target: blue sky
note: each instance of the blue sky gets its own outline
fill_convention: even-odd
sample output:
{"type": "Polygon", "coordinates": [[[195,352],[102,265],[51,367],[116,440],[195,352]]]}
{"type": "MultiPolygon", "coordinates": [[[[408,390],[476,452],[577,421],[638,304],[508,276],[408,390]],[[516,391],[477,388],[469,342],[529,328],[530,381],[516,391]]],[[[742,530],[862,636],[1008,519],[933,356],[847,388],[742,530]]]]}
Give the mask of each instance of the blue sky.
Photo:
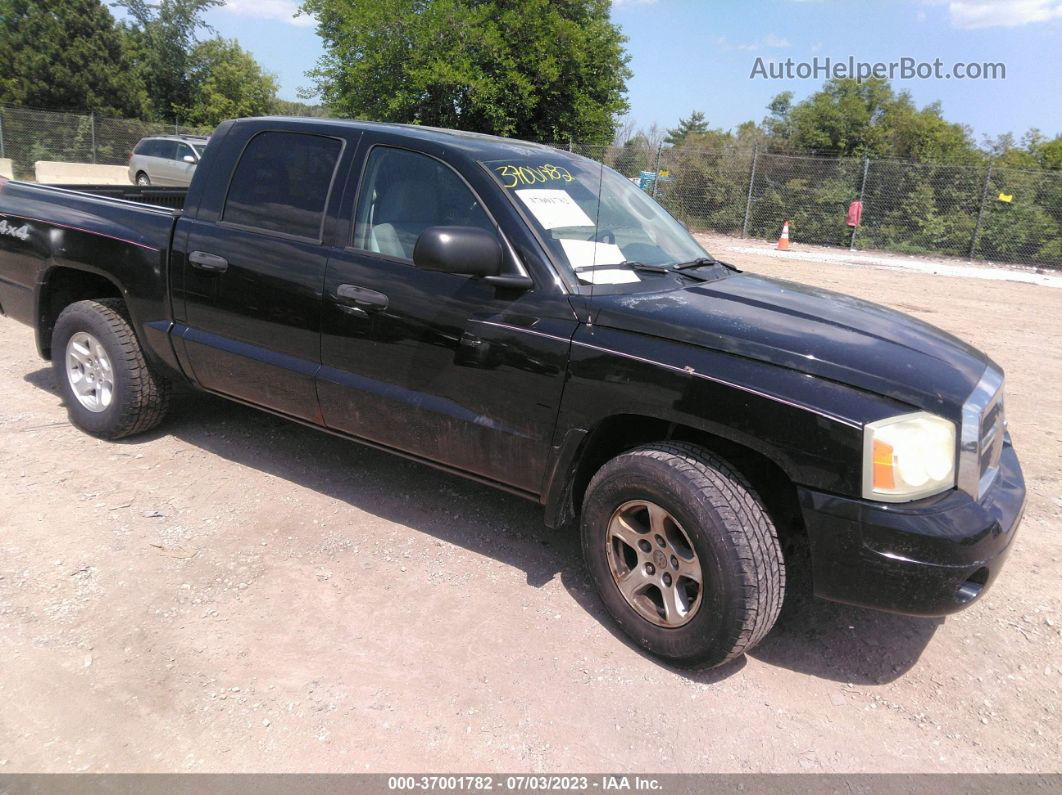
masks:
{"type": "MultiPolygon", "coordinates": [[[[798,99],[818,89],[822,79],[766,80],[748,78],[756,59],[810,61],[813,57],[887,62],[909,57],[928,62],[940,57],[948,71],[955,62],[1004,62],[1006,80],[893,80],[895,88],[909,90],[919,105],[940,99],[946,118],[971,125],[977,138],[1036,127],[1049,136],[1062,134],[1062,0],[720,0],[617,0],[612,15],[627,36],[634,78],[628,83],[632,118],[641,126],[670,126],[693,109],[704,111],[711,125],[727,129],[749,119],[761,121],[770,98],[784,90],[793,90],[798,99]]],[[[294,99],[298,89],[310,84],[305,75],[322,51],[310,20],[291,18],[298,4],[292,0],[228,0],[227,5],[209,13],[210,23],[224,36],[237,39],[280,79],[282,97],[294,99]]]]}

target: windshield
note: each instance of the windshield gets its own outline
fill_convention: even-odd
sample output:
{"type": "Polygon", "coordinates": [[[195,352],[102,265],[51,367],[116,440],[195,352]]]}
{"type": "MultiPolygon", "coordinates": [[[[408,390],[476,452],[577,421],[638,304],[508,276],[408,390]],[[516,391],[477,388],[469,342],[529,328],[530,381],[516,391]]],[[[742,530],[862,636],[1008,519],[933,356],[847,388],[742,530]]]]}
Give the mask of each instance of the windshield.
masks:
{"type": "Polygon", "coordinates": [[[581,284],[636,284],[652,278],[632,265],[669,267],[709,256],[683,226],[635,184],[618,173],[591,160],[573,157],[559,152],[482,162],[503,188],[513,196],[537,229],[558,264],[568,267],[581,284]],[[616,268],[601,268],[608,265],[620,265],[616,268]]]}

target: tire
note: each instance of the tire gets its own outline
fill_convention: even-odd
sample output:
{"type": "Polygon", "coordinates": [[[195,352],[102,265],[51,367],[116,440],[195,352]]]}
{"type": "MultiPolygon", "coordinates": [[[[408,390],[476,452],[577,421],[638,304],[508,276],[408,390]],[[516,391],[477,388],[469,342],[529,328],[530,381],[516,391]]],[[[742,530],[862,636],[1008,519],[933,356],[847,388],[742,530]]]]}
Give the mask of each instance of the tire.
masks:
{"type": "Polygon", "coordinates": [[[123,304],[118,298],[80,301],[67,306],[57,319],[52,338],[52,362],[58,386],[67,408],[71,422],[83,431],[100,438],[114,440],[147,431],[158,425],[164,417],[168,406],[170,383],[150,370],[130,323],[123,304]],[[75,388],[75,380],[81,389],[80,397],[75,388]]]}
{"type": "Polygon", "coordinates": [[[138,172],[136,179],[136,186],[147,187],[151,185],[150,177],[144,172],[138,172]]]}
{"type": "Polygon", "coordinates": [[[771,630],[781,609],[785,588],[785,573],[782,552],[773,523],[747,480],[722,459],[695,444],[662,442],[635,448],[608,461],[590,480],[583,503],[581,527],[583,553],[597,592],[611,616],[636,645],[674,664],[694,668],[712,667],[734,659],[756,645],[771,630]],[[648,542],[649,549],[636,550],[631,540],[648,542]],[[692,577],[699,567],[700,585],[692,577]]]}

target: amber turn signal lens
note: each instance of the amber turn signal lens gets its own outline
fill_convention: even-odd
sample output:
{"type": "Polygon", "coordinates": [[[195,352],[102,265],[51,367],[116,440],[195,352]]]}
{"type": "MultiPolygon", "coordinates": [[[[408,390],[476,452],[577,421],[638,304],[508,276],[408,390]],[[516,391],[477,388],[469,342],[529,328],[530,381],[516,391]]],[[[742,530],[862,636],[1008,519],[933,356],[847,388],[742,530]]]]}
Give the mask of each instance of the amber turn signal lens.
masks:
{"type": "Polygon", "coordinates": [[[873,443],[873,486],[875,490],[891,490],[895,488],[894,462],[893,447],[889,444],[876,439],[873,443]]]}

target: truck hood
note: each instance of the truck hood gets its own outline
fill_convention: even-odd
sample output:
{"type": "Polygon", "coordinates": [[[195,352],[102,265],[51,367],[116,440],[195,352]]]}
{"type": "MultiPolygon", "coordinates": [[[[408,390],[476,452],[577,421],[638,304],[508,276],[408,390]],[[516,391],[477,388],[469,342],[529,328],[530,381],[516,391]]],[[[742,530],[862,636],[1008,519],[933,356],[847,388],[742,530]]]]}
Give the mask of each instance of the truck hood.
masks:
{"type": "Polygon", "coordinates": [[[594,296],[593,303],[595,324],[683,342],[804,372],[878,394],[955,419],[990,362],[984,354],[936,327],[886,307],[838,293],[786,281],[745,274],[734,274],[719,280],[664,292],[594,296]]]}

